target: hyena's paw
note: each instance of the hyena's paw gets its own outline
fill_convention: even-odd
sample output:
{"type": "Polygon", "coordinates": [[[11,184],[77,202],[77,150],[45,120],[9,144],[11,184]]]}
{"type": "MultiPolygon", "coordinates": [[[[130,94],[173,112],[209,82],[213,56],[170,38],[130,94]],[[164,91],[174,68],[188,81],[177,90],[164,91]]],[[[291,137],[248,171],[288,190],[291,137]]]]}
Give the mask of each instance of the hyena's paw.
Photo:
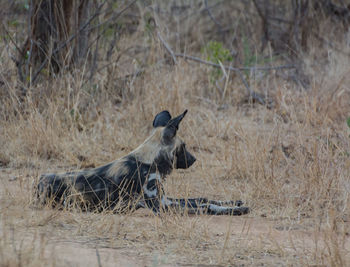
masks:
{"type": "Polygon", "coordinates": [[[231,215],[238,216],[248,214],[250,212],[250,208],[249,207],[239,206],[234,208],[233,208],[231,212],[231,215]]]}
{"type": "Polygon", "coordinates": [[[249,213],[250,209],[248,207],[240,206],[231,207],[227,206],[219,206],[214,204],[210,204],[208,207],[207,213],[213,215],[229,215],[238,216],[243,215],[249,213]]]}

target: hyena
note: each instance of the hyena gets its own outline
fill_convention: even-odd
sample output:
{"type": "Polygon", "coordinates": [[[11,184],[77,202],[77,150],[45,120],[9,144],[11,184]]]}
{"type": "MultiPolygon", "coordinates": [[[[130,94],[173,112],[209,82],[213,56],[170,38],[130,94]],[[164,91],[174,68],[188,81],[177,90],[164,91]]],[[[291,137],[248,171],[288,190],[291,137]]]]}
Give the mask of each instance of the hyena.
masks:
{"type": "Polygon", "coordinates": [[[177,134],[180,123],[186,115],[187,110],[173,119],[169,112],[165,110],[156,115],[153,122],[154,132],[137,148],[127,155],[106,165],[92,169],[58,174],[45,174],[41,176],[37,188],[37,194],[40,204],[50,203],[55,206],[59,205],[63,206],[76,205],[86,210],[99,211],[109,209],[116,211],[134,210],[140,208],[148,208],[158,215],[161,211],[174,210],[179,210],[191,213],[198,213],[218,215],[241,215],[249,212],[249,207],[243,207],[241,201],[216,201],[205,198],[196,198],[180,199],[170,198],[165,195],[162,184],[167,176],[175,169],[187,169],[197,160],[187,149],[185,144],[177,134]]]}

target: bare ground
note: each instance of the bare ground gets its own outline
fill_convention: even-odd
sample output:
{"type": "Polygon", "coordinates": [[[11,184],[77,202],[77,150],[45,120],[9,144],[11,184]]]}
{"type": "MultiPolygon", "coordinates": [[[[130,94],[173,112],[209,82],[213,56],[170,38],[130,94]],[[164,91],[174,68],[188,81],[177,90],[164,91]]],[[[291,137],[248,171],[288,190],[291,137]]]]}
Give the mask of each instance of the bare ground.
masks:
{"type": "MultiPolygon", "coordinates": [[[[12,42],[24,43],[27,33],[27,11],[17,14],[5,0],[1,8],[7,30],[0,30],[4,36],[0,44],[0,266],[342,266],[350,265],[350,237],[350,93],[349,28],[314,9],[313,22],[308,25],[313,33],[308,37],[306,50],[294,51],[297,69],[277,69],[289,61],[272,51],[269,44],[264,51],[259,51],[263,37],[261,21],[252,4],[246,9],[249,1],[220,1],[215,17],[231,28],[225,40],[208,14],[197,6],[207,1],[192,1],[185,20],[181,11],[177,17],[168,15],[176,1],[150,1],[162,8],[153,8],[150,13],[157,21],[159,33],[174,51],[207,59],[211,52],[203,52],[213,44],[222,45],[221,53],[238,52],[233,61],[228,59],[222,64],[235,67],[278,67],[268,72],[253,71],[225,71],[178,58],[176,65],[169,61],[169,54],[155,34],[149,34],[149,15],[140,2],[130,11],[133,31],[121,35],[111,56],[107,56],[115,39],[106,35],[97,50],[97,37],[91,44],[99,55],[96,75],[90,79],[96,64],[63,68],[59,75],[51,75],[45,70],[37,84],[29,84],[24,100],[14,58],[18,48],[12,42]],[[242,200],[253,210],[249,215],[240,217],[167,214],[157,217],[147,210],[140,210],[132,214],[88,213],[47,208],[37,209],[33,202],[32,187],[39,174],[96,167],[125,155],[143,142],[151,130],[154,115],[166,108],[174,115],[189,110],[178,132],[198,160],[189,170],[175,170],[165,182],[165,190],[170,197],[206,197],[219,200],[242,200]],[[247,89],[242,76],[253,91],[268,97],[273,106],[260,105],[247,100],[247,89]]],[[[27,65],[28,80],[33,70],[27,65]]],[[[110,17],[100,17],[101,21],[110,21],[110,17]]],[[[11,1],[21,5],[29,1],[11,1]]],[[[105,28],[115,28],[114,21],[105,28]]],[[[97,27],[94,36],[101,36],[97,27]]]]}
{"type": "MultiPolygon", "coordinates": [[[[316,222],[311,219],[305,218],[298,221],[286,218],[267,218],[254,214],[239,217],[221,216],[189,216],[163,215],[160,219],[147,210],[140,210],[130,215],[78,213],[48,209],[37,209],[29,203],[23,207],[23,198],[28,199],[31,185],[23,177],[16,175],[21,170],[2,169],[0,174],[1,188],[1,225],[0,232],[2,239],[0,256],[5,263],[25,263],[29,265],[74,266],[224,266],[228,264],[236,266],[278,266],[311,264],[317,259],[327,255],[332,248],[336,236],[329,233],[328,227],[331,222],[316,222]],[[171,226],[173,221],[181,220],[181,227],[187,228],[186,236],[197,245],[187,244],[182,233],[174,233],[167,236],[163,228],[171,226]],[[115,222],[118,226],[109,233],[102,230],[101,236],[101,227],[113,228],[115,222]],[[203,232],[201,240],[192,240],[198,237],[197,227],[203,232]],[[94,220],[98,221],[95,226],[90,224],[94,220]]],[[[350,238],[347,232],[339,242],[342,255],[346,255],[340,263],[350,262],[350,238]]],[[[171,234],[174,229],[168,229],[171,234]]]]}

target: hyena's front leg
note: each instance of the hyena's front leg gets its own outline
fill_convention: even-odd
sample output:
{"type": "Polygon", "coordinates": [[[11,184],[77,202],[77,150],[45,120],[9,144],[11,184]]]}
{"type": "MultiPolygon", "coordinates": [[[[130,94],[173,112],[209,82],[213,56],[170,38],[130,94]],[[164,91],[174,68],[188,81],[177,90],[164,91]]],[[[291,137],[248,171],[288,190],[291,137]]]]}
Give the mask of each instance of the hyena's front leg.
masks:
{"type": "Polygon", "coordinates": [[[161,178],[159,174],[155,173],[151,173],[148,178],[147,183],[145,183],[143,187],[144,201],[146,206],[151,209],[156,213],[159,213],[160,209],[162,206],[161,202],[161,198],[163,194],[163,188],[161,182],[161,178]]]}
{"type": "Polygon", "coordinates": [[[151,209],[156,213],[159,213],[160,209],[166,211],[170,209],[178,210],[182,212],[186,211],[191,214],[200,214],[223,215],[241,215],[249,213],[249,207],[242,207],[243,201],[223,201],[209,200],[205,198],[195,198],[181,199],[169,198],[165,196],[161,182],[160,176],[154,173],[149,175],[147,183],[143,186],[144,196],[144,200],[147,207],[151,209]]]}
{"type": "Polygon", "coordinates": [[[167,205],[173,207],[177,207],[188,211],[188,213],[196,214],[200,213],[204,214],[217,215],[243,215],[249,213],[249,208],[242,206],[243,202],[241,201],[223,201],[209,200],[205,198],[197,198],[181,199],[167,198],[167,205]]]}
{"type": "Polygon", "coordinates": [[[160,175],[156,173],[153,173],[149,175],[149,176],[146,183],[145,183],[143,187],[144,201],[138,202],[137,207],[140,208],[147,207],[151,209],[154,213],[159,214],[160,210],[166,211],[170,208],[181,208],[181,205],[172,201],[165,196],[162,184],[161,183],[161,179],[160,175]]]}

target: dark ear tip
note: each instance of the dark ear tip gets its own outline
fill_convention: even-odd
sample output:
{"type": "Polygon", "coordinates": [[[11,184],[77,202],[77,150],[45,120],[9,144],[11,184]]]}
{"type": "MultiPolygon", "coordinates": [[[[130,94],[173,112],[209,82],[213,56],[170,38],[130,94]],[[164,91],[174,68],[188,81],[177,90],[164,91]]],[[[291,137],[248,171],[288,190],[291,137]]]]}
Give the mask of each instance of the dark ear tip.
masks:
{"type": "Polygon", "coordinates": [[[166,110],[164,110],[156,115],[153,122],[153,127],[162,127],[166,126],[168,122],[169,122],[171,118],[171,114],[166,110]]]}

